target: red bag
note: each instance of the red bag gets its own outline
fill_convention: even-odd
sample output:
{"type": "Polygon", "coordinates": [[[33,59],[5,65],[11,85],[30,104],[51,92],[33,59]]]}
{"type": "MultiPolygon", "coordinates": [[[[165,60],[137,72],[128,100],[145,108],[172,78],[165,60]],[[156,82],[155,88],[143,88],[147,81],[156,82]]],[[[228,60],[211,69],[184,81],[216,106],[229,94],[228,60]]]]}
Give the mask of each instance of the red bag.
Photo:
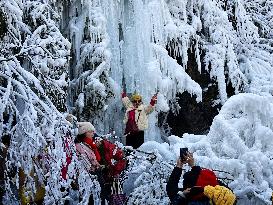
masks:
{"type": "Polygon", "coordinates": [[[113,143],[112,143],[107,140],[103,140],[99,148],[102,159],[100,163],[107,166],[109,169],[109,174],[112,176],[116,176],[118,175],[125,169],[126,165],[126,160],[124,157],[123,150],[113,143]]]}

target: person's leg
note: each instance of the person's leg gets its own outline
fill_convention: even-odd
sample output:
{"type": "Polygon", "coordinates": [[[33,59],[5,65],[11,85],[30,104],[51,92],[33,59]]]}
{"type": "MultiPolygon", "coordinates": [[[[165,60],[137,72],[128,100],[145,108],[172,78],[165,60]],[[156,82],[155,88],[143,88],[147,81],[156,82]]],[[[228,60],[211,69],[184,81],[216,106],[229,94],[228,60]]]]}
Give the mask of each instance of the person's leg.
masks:
{"type": "Polygon", "coordinates": [[[134,148],[136,149],[140,147],[144,142],[144,131],[141,131],[137,132],[134,138],[135,138],[134,144],[134,148]]]}
{"type": "Polygon", "coordinates": [[[144,142],[144,131],[138,131],[140,132],[133,133],[126,136],[126,144],[127,146],[131,146],[135,149],[139,148],[144,142]]]}
{"type": "Polygon", "coordinates": [[[91,194],[89,198],[89,202],[88,205],[94,205],[93,195],[91,194]]]}
{"type": "Polygon", "coordinates": [[[127,134],[126,137],[126,146],[133,146],[133,138],[134,138],[133,134],[127,134]]]}

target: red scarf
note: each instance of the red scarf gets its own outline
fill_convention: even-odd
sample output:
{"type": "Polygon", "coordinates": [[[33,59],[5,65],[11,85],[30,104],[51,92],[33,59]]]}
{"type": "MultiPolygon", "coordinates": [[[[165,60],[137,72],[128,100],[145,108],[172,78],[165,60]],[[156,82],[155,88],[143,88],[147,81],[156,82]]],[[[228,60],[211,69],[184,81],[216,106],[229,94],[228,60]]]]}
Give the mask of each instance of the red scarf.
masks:
{"type": "Polygon", "coordinates": [[[93,151],[95,155],[98,162],[100,162],[101,158],[100,153],[99,153],[97,145],[94,143],[93,139],[86,137],[83,139],[83,143],[84,141],[93,151]]]}

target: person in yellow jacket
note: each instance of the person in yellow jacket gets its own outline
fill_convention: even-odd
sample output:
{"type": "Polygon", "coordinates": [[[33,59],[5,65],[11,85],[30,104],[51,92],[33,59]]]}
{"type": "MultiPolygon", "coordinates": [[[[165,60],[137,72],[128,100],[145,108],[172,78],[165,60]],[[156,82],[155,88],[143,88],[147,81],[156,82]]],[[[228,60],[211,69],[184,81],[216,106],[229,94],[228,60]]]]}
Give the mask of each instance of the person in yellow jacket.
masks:
{"type": "Polygon", "coordinates": [[[144,130],[148,128],[148,116],[146,116],[154,111],[154,107],[157,101],[157,95],[154,95],[151,100],[149,105],[143,105],[141,95],[137,94],[132,95],[131,101],[127,96],[125,92],[123,93],[122,94],[122,101],[126,109],[126,111],[124,119],[124,124],[126,125],[125,132],[126,140],[126,144],[127,146],[131,146],[135,149],[142,145],[144,142],[144,130]]]}

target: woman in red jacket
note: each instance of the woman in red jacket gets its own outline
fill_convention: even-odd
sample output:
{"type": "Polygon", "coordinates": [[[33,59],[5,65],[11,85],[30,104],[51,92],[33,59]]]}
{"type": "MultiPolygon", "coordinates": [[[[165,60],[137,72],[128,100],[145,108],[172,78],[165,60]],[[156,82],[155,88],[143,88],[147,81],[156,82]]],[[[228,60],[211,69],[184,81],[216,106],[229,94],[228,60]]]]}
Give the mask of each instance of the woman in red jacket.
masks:
{"type": "Polygon", "coordinates": [[[79,157],[83,159],[85,163],[83,163],[87,166],[86,168],[89,172],[93,172],[99,169],[100,168],[100,164],[99,163],[101,159],[101,157],[97,146],[93,140],[95,129],[93,125],[89,122],[79,122],[77,123],[78,127],[78,135],[75,140],[76,149],[78,153],[79,157]]]}

